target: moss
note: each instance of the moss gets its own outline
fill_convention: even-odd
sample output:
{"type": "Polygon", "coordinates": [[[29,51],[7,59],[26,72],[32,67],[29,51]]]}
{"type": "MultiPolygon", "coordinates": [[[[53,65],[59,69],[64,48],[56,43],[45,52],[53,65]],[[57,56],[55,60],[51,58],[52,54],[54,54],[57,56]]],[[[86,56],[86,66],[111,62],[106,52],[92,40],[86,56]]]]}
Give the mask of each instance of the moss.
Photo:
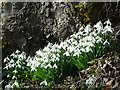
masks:
{"type": "Polygon", "coordinates": [[[74,9],[71,10],[71,14],[72,13],[76,16],[78,17],[79,21],[80,21],[85,24],[92,23],[93,24],[97,22],[98,21],[99,13],[103,5],[103,3],[93,2],[95,3],[89,3],[85,2],[87,3],[80,2],[79,4],[74,6],[74,9]]]}

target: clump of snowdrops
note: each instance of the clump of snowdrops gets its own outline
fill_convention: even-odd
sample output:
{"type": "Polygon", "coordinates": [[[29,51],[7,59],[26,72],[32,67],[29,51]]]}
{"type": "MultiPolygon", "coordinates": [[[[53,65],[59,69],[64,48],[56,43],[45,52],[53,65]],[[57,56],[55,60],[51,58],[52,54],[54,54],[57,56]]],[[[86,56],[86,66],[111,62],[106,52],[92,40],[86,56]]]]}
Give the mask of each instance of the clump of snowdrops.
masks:
{"type": "Polygon", "coordinates": [[[32,81],[37,81],[38,86],[42,85],[47,86],[49,86],[53,84],[58,82],[65,77],[70,74],[73,73],[72,70],[75,70],[76,67],[79,71],[80,70],[87,68],[88,66],[87,62],[93,59],[101,56],[105,53],[106,53],[111,41],[111,35],[108,34],[113,32],[112,30],[110,21],[109,20],[104,23],[105,24],[106,24],[104,28],[103,25],[100,20],[96,25],[95,24],[92,28],[91,25],[83,26],[81,27],[77,33],[75,33],[72,35],[67,39],[59,44],[55,43],[56,44],[48,43],[48,45],[43,48],[45,49],[39,50],[37,51],[35,56],[34,57],[30,56],[26,56],[26,55],[24,52],[20,53],[21,52],[17,51],[4,59],[4,62],[7,63],[4,69],[7,70],[7,77],[9,77],[11,81],[6,85],[6,89],[7,87],[9,88],[20,87],[19,83],[25,82],[25,80],[32,81]]]}

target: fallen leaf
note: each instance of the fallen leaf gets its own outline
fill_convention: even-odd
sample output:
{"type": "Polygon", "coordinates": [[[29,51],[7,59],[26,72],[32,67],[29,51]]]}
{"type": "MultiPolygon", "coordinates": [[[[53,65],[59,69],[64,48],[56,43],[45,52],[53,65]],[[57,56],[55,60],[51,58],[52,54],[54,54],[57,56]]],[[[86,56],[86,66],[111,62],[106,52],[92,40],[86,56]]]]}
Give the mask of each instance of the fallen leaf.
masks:
{"type": "Polygon", "coordinates": [[[114,80],[114,79],[111,80],[106,83],[106,85],[111,86],[112,86],[112,84],[114,80]]]}

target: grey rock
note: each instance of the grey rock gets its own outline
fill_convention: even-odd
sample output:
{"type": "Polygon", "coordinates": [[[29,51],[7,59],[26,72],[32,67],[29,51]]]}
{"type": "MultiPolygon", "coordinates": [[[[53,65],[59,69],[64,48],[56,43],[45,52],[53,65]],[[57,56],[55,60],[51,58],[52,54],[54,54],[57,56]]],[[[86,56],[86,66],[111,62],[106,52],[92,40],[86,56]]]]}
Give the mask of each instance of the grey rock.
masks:
{"type": "Polygon", "coordinates": [[[29,54],[34,54],[36,50],[37,50],[44,47],[48,42],[52,42],[53,43],[58,42],[58,43],[64,40],[68,37],[73,33],[77,31],[79,27],[78,28],[77,24],[81,25],[80,24],[71,12],[73,5],[72,3],[62,3],[50,2],[32,3],[28,2],[30,3],[12,3],[12,4],[14,8],[12,14],[9,14],[8,18],[6,18],[5,23],[3,26],[3,35],[4,33],[3,39],[7,44],[8,49],[10,45],[11,48],[12,46],[11,52],[17,49],[27,52],[29,54]],[[21,7],[20,5],[22,5],[22,9],[21,7]],[[49,38],[48,36],[49,34],[49,38]]]}

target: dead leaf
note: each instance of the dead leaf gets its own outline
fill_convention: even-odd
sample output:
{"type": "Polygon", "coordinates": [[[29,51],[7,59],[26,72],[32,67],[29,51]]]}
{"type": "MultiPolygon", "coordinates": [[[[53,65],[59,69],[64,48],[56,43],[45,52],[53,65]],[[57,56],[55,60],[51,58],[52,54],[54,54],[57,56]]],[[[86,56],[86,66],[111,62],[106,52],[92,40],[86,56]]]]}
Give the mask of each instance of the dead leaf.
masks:
{"type": "Polygon", "coordinates": [[[112,84],[114,80],[114,79],[111,80],[106,83],[106,85],[111,86],[112,86],[112,84]]]}
{"type": "Polygon", "coordinates": [[[103,90],[111,90],[112,86],[110,85],[105,85],[104,87],[103,85],[103,90]]]}
{"type": "Polygon", "coordinates": [[[118,87],[119,83],[117,82],[115,82],[115,86],[114,84],[113,89],[118,87]]]}

